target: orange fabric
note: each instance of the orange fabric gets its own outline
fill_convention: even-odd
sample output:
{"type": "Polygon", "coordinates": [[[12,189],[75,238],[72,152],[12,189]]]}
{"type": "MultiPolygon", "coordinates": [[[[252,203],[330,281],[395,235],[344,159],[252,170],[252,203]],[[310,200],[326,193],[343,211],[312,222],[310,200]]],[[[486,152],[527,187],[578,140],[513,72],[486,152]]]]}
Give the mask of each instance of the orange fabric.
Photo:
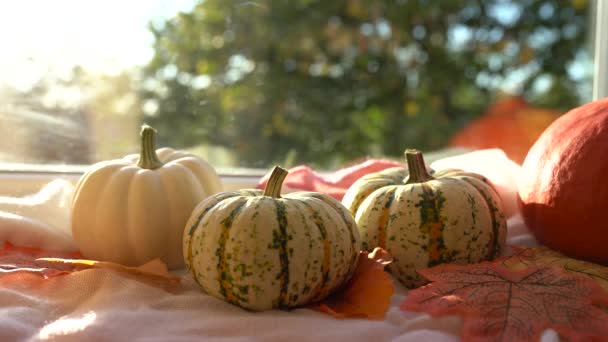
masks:
{"type": "MultiPolygon", "coordinates": [[[[294,190],[310,191],[321,192],[330,195],[338,200],[342,199],[347,189],[357,180],[361,177],[369,173],[378,172],[391,167],[403,166],[403,164],[394,161],[375,159],[371,159],[358,164],[344,168],[329,174],[321,174],[316,172],[310,167],[303,165],[291,168],[288,175],[283,183],[284,187],[294,190]]],[[[260,180],[258,187],[259,189],[263,189],[268,181],[269,175],[267,175],[260,180]]]]}

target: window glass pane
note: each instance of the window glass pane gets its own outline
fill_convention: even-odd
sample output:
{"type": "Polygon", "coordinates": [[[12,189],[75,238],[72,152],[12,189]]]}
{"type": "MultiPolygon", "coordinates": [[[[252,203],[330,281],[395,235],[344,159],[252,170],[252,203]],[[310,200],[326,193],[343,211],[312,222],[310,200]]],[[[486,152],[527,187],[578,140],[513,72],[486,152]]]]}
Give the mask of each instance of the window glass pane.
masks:
{"type": "Polygon", "coordinates": [[[158,129],[159,146],[170,146],[196,152],[219,167],[243,167],[266,168],[277,162],[287,167],[304,162],[328,170],[369,156],[399,158],[406,147],[435,151],[458,146],[471,148],[517,146],[509,155],[518,162],[529,143],[556,115],[591,99],[594,1],[576,0],[569,1],[375,0],[305,0],[255,1],[233,0],[129,1],[28,0],[0,2],[0,126],[0,163],[86,164],[138,151],[138,127],[145,122],[158,129]],[[483,121],[470,129],[471,122],[492,115],[496,119],[483,121]]]}

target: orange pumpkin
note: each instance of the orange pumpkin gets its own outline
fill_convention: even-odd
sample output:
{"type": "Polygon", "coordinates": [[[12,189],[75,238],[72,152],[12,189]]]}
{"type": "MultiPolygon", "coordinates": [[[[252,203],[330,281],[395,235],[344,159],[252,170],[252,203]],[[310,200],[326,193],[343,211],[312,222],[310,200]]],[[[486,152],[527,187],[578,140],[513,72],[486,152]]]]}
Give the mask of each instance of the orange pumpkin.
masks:
{"type": "Polygon", "coordinates": [[[524,220],[539,242],[572,257],[600,263],[608,265],[608,221],[604,215],[608,205],[608,98],[575,108],[558,119],[545,130],[529,152],[522,167],[521,178],[519,184],[519,202],[524,220]]]}
{"type": "Polygon", "coordinates": [[[545,109],[532,107],[522,97],[511,97],[499,101],[492,105],[482,117],[473,121],[454,136],[449,143],[450,146],[478,149],[495,148],[501,148],[511,160],[521,164],[530,148],[543,131],[547,127],[558,117],[560,113],[545,109]]]}

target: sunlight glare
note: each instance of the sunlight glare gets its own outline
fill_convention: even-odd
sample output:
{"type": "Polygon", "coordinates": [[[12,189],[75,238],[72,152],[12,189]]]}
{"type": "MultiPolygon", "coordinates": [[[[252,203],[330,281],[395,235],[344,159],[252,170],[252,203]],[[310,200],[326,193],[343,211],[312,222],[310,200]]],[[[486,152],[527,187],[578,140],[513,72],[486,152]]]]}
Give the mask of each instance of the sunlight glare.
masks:
{"type": "Polygon", "coordinates": [[[88,327],[93,324],[98,315],[91,311],[78,318],[71,318],[63,317],[43,327],[40,331],[38,337],[43,340],[52,339],[65,335],[72,334],[84,330],[88,327]]]}
{"type": "Polygon", "coordinates": [[[167,1],[158,0],[148,1],[123,1],[119,0],[93,1],[65,0],[47,1],[22,0],[0,2],[0,45],[2,49],[0,56],[0,82],[21,89],[29,86],[47,73],[59,76],[69,73],[74,65],[79,65],[90,71],[115,74],[128,67],[145,64],[151,57],[153,53],[151,45],[154,40],[147,27],[150,21],[173,16],[177,11],[190,9],[194,4],[195,0],[167,1]]]}

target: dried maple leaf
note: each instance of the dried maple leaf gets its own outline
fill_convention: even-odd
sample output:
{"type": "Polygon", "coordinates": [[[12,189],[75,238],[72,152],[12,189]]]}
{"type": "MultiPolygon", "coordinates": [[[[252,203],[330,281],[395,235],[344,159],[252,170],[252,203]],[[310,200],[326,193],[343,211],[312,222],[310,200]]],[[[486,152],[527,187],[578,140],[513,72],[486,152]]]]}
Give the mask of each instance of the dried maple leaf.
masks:
{"type": "Polygon", "coordinates": [[[82,256],[77,252],[70,252],[47,251],[36,248],[19,246],[16,246],[6,241],[3,247],[0,251],[0,273],[27,272],[37,273],[46,278],[52,277],[69,273],[73,270],[71,267],[57,265],[53,265],[47,262],[36,260],[41,257],[50,257],[48,256],[67,258],[78,258],[82,256]]]}
{"type": "Polygon", "coordinates": [[[392,258],[389,253],[380,248],[376,248],[372,253],[361,252],[356,270],[353,276],[347,285],[341,290],[319,303],[310,306],[312,309],[326,313],[338,318],[360,318],[383,319],[386,312],[390,304],[390,299],[394,292],[392,281],[390,277],[384,270],[385,266],[392,262],[392,258]]]}
{"type": "Polygon", "coordinates": [[[503,264],[511,269],[523,269],[531,265],[542,266],[557,266],[562,267],[568,272],[586,276],[594,280],[605,289],[608,290],[608,267],[603,266],[589,262],[579,260],[566,257],[560,253],[545,247],[525,248],[511,246],[515,253],[513,256],[504,258],[503,264]]]}
{"type": "Polygon", "coordinates": [[[168,281],[176,283],[180,282],[180,278],[172,275],[168,271],[166,265],[158,259],[153,260],[139,267],[129,267],[114,263],[89,260],[83,260],[81,254],[77,252],[65,253],[67,252],[47,251],[30,247],[15,246],[6,241],[0,252],[0,273],[27,272],[37,273],[46,278],[63,275],[84,269],[93,268],[106,268],[128,273],[136,276],[140,276],[154,280],[168,281]]]}
{"type": "Polygon", "coordinates": [[[168,272],[167,267],[160,259],[155,259],[139,267],[130,267],[111,262],[97,261],[92,260],[76,259],[46,258],[41,258],[36,261],[50,262],[49,263],[57,265],[68,265],[73,267],[77,270],[95,268],[102,268],[115,270],[121,272],[125,272],[137,276],[141,276],[151,278],[157,280],[165,280],[173,282],[180,282],[181,278],[172,275],[168,272]]]}
{"type": "Polygon", "coordinates": [[[563,336],[575,341],[599,340],[608,336],[608,314],[595,305],[608,304],[608,294],[594,281],[586,277],[565,272],[561,267],[533,266],[518,270],[511,270],[502,265],[502,259],[498,261],[467,265],[444,264],[428,269],[420,270],[421,274],[433,283],[411,291],[401,306],[401,310],[420,311],[426,312],[435,317],[450,315],[461,315],[464,321],[462,339],[468,341],[538,341],[543,331],[549,328],[553,329],[563,336]]]}

